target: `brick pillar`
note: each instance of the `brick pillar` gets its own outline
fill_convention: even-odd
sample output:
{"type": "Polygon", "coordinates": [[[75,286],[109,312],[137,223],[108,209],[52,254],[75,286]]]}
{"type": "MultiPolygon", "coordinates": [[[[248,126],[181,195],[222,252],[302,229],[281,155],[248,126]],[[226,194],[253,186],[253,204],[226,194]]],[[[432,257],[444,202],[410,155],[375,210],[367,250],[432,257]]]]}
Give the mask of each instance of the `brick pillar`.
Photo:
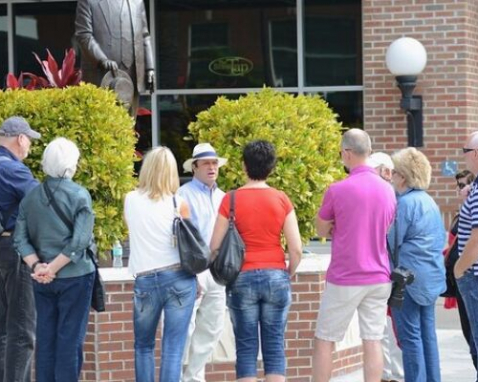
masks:
{"type": "Polygon", "coordinates": [[[401,94],[385,64],[385,54],[389,45],[398,38],[405,36],[417,39],[425,46],[428,54],[428,63],[423,73],[419,76],[414,94],[423,95],[424,145],[423,152],[428,156],[433,168],[432,183],[429,191],[444,212],[455,212],[460,202],[457,196],[454,179],[441,176],[441,162],[445,160],[457,160],[459,170],[465,169],[461,148],[467,135],[471,132],[478,130],[478,104],[477,95],[478,75],[477,71],[478,57],[477,47],[478,41],[478,3],[474,0],[411,1],[407,0],[362,0],[363,16],[364,125],[365,130],[371,135],[374,151],[384,150],[389,153],[407,146],[406,129],[406,116],[399,106],[401,94]]]}

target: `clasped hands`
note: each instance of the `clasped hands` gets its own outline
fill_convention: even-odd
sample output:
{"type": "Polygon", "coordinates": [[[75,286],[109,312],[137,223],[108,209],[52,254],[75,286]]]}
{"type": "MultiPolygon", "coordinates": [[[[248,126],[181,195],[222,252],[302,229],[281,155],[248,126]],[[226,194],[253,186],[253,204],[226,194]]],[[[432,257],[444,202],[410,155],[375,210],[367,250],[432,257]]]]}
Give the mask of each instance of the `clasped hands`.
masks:
{"type": "Polygon", "coordinates": [[[35,267],[35,271],[30,276],[36,281],[42,284],[47,284],[51,282],[55,279],[56,275],[54,271],[51,268],[50,264],[46,263],[40,263],[35,267]]]}

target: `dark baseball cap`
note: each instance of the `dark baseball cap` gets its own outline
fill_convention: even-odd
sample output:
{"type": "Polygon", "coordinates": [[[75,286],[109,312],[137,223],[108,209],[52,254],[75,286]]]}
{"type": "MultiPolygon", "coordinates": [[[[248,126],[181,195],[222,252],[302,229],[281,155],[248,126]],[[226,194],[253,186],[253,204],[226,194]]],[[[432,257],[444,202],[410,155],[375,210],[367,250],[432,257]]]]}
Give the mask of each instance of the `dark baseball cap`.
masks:
{"type": "Polygon", "coordinates": [[[33,139],[39,139],[42,135],[32,129],[27,121],[22,117],[17,116],[13,116],[5,120],[0,127],[0,136],[10,137],[19,136],[20,134],[24,134],[33,139]]]}

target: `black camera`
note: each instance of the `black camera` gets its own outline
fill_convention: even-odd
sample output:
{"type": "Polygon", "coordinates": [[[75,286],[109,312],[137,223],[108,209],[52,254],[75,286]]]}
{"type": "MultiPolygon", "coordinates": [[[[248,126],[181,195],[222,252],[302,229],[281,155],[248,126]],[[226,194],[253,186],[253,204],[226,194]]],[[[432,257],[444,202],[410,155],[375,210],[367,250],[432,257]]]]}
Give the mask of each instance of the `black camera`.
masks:
{"type": "Polygon", "coordinates": [[[404,293],[406,285],[409,285],[413,283],[415,279],[413,272],[401,266],[397,266],[391,273],[392,287],[391,295],[388,301],[388,305],[391,307],[401,308],[404,300],[404,293]]]}

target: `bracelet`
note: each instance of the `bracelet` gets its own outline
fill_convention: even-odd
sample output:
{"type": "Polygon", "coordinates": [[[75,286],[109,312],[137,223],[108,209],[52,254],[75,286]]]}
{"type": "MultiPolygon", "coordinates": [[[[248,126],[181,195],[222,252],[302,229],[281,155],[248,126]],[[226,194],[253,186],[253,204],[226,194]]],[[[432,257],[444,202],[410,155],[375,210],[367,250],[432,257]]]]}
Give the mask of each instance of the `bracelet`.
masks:
{"type": "Polygon", "coordinates": [[[34,273],[35,272],[35,268],[41,263],[41,260],[37,260],[37,261],[33,263],[31,267],[31,271],[34,273]]]}

